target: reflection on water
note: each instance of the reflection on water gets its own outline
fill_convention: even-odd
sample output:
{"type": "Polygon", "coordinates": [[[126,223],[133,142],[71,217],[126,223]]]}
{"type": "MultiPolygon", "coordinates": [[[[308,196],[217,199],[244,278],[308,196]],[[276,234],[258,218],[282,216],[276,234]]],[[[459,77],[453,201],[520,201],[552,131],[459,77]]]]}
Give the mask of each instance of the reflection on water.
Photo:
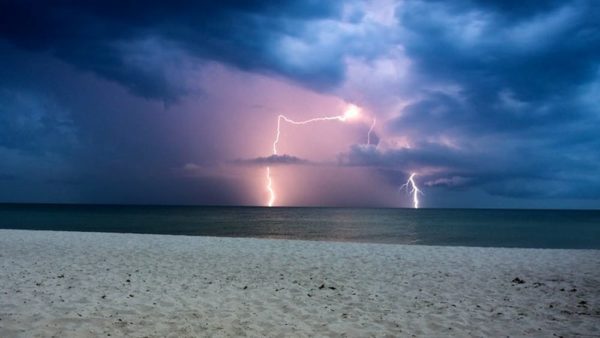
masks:
{"type": "Polygon", "coordinates": [[[600,248],[600,211],[536,210],[427,209],[360,209],[338,208],[271,208],[249,207],[167,207],[145,206],[79,206],[57,205],[0,205],[0,228],[141,233],[271,238],[435,245],[492,246],[513,247],[562,248],[600,248]]]}

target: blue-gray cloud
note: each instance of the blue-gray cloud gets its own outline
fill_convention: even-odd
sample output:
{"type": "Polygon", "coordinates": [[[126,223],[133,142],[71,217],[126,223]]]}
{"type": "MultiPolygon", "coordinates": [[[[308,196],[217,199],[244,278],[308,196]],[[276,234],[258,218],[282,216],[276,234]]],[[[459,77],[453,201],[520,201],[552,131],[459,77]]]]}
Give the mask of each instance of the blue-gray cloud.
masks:
{"type": "Polygon", "coordinates": [[[0,125],[0,147],[8,149],[18,149],[32,153],[47,152],[59,152],[71,149],[77,146],[77,130],[69,114],[53,100],[38,94],[4,89],[0,88],[0,125]]]}
{"type": "Polygon", "coordinates": [[[61,1],[44,2],[0,1],[0,37],[24,49],[49,53],[84,70],[90,70],[102,76],[123,84],[138,95],[170,101],[174,100],[186,90],[170,80],[164,63],[173,62],[177,65],[178,52],[227,63],[246,70],[272,72],[293,78],[310,86],[323,88],[338,83],[344,75],[342,65],[337,58],[338,54],[322,55],[308,67],[301,63],[296,63],[281,53],[280,40],[284,37],[294,38],[304,35],[313,20],[338,17],[340,9],[338,1],[319,2],[315,1],[221,1],[125,3],[116,0],[83,2],[61,1]],[[170,55],[161,55],[166,50],[170,50],[170,55]]]}
{"type": "MultiPolygon", "coordinates": [[[[386,137],[404,137],[411,141],[410,148],[355,146],[339,157],[340,165],[373,167],[392,184],[402,183],[408,172],[421,170],[420,178],[428,187],[454,190],[481,189],[491,195],[536,199],[553,197],[600,200],[600,128],[600,3],[592,0],[507,1],[495,0],[410,0],[397,3],[394,26],[375,27],[358,5],[350,15],[347,7],[358,1],[250,1],[151,3],[137,5],[112,1],[56,2],[0,1],[0,154],[0,180],[14,184],[13,190],[39,165],[47,173],[36,178],[56,188],[62,182],[87,196],[127,196],[123,200],[143,200],[145,183],[182,202],[188,197],[205,203],[220,190],[219,203],[243,203],[243,192],[236,193],[236,182],[205,180],[190,190],[188,180],[171,181],[161,176],[166,170],[191,161],[210,163],[223,160],[213,142],[220,132],[206,125],[197,126],[204,142],[193,159],[163,130],[167,113],[139,98],[175,102],[189,90],[176,71],[187,63],[213,60],[250,72],[280,76],[317,91],[333,91],[348,80],[348,58],[368,63],[399,49],[408,60],[407,73],[394,81],[400,85],[364,92],[365,100],[376,103],[383,94],[401,98],[407,104],[386,116],[377,116],[383,143],[386,137]],[[86,75],[91,73],[118,85],[113,87],[86,75]],[[117,184],[119,189],[104,193],[103,187],[117,184]],[[120,85],[134,95],[121,97],[120,85]]],[[[276,156],[237,161],[255,165],[306,164],[301,158],[276,156]]]]}
{"type": "Polygon", "coordinates": [[[408,1],[398,8],[396,14],[399,24],[398,38],[414,67],[418,95],[387,124],[388,132],[394,135],[408,136],[413,143],[410,148],[377,152],[374,148],[355,147],[341,157],[343,164],[375,166],[390,175],[404,175],[411,170],[435,169],[424,178],[431,185],[459,189],[469,186],[479,187],[494,195],[529,198],[559,197],[600,199],[600,180],[595,173],[600,169],[599,141],[600,109],[594,102],[600,102],[600,5],[593,1],[546,1],[527,3],[508,1],[408,1]]]}

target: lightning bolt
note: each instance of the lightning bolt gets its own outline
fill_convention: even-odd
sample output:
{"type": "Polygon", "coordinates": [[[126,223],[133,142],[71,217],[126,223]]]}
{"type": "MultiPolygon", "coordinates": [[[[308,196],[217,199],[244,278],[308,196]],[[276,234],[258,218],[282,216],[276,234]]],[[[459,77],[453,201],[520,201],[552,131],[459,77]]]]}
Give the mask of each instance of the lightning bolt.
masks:
{"type": "Polygon", "coordinates": [[[273,155],[277,155],[277,146],[279,142],[280,138],[281,130],[281,122],[284,121],[296,125],[304,125],[316,122],[324,121],[328,121],[337,120],[343,122],[352,117],[347,114],[342,115],[327,117],[323,117],[313,118],[308,120],[302,121],[295,121],[290,119],[284,115],[279,115],[278,118],[276,137],[273,143],[273,155]]]}
{"type": "Polygon", "coordinates": [[[406,188],[406,189],[409,193],[413,195],[413,204],[415,209],[419,208],[419,203],[418,194],[423,194],[422,192],[417,186],[414,180],[414,176],[417,174],[412,172],[409,178],[406,183],[401,186],[400,189],[406,188]],[[410,185],[410,189],[409,191],[409,187],[410,185]]]}
{"type": "Polygon", "coordinates": [[[373,121],[369,129],[367,136],[367,145],[370,145],[371,141],[370,140],[371,134],[375,126],[376,122],[376,118],[373,118],[373,121]]]}
{"type": "MultiPolygon", "coordinates": [[[[304,125],[316,122],[331,121],[339,121],[344,122],[350,119],[356,118],[360,113],[360,108],[354,105],[350,105],[342,115],[319,117],[301,121],[296,121],[289,118],[284,115],[278,115],[276,136],[272,146],[272,155],[278,155],[277,147],[280,139],[282,121],[295,125],[304,125]]],[[[267,182],[266,189],[269,193],[269,199],[267,205],[272,208],[276,200],[276,194],[273,185],[273,180],[271,174],[271,168],[267,165],[266,172],[266,178],[267,182]]]]}
{"type": "Polygon", "coordinates": [[[272,180],[270,171],[270,167],[268,167],[266,168],[267,174],[267,189],[269,193],[270,197],[268,202],[268,206],[270,207],[274,204],[276,196],[272,186],[272,180]]]}

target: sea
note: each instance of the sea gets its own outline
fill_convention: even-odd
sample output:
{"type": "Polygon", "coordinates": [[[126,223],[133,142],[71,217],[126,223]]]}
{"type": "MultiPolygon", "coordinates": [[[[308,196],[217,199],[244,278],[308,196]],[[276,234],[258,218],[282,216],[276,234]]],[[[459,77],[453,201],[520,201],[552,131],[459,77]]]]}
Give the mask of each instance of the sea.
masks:
{"type": "Polygon", "coordinates": [[[261,207],[150,206],[16,204],[0,204],[0,229],[15,229],[157,234],[200,236],[245,237],[279,239],[378,243],[452,246],[591,249],[600,249],[600,210],[534,210],[512,209],[416,209],[368,208],[282,207],[271,208],[261,207]]]}

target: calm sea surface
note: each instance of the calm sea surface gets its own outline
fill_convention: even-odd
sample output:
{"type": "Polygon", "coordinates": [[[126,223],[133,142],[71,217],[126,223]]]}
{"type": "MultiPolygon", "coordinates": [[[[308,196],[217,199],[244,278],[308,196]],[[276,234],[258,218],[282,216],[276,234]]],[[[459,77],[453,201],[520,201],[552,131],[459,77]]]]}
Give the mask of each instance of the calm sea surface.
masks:
{"type": "Polygon", "coordinates": [[[587,248],[600,249],[600,210],[525,210],[459,209],[378,209],[225,207],[129,206],[51,205],[0,205],[0,228],[11,229],[27,229],[189,235],[294,239],[434,245],[548,248],[587,248]]]}

